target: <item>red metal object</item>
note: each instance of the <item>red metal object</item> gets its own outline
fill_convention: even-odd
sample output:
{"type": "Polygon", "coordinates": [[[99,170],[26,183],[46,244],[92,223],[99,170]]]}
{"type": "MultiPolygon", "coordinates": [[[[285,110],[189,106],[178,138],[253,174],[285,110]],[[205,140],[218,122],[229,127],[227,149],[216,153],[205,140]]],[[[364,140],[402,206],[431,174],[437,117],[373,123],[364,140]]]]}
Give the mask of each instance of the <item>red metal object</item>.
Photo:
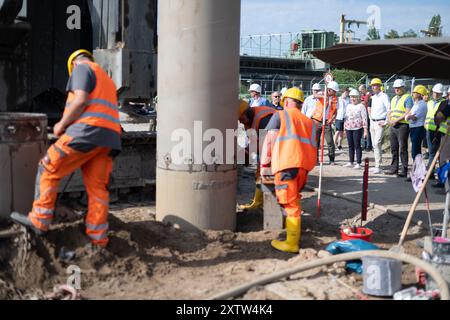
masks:
{"type": "Polygon", "coordinates": [[[353,233],[348,234],[344,232],[344,229],[341,230],[341,234],[342,240],[364,240],[368,242],[372,242],[372,238],[373,232],[371,229],[365,228],[357,228],[357,232],[356,233],[352,232],[353,233]]]}
{"type": "Polygon", "coordinates": [[[367,221],[368,205],[368,197],[369,177],[369,166],[370,162],[368,158],[366,158],[365,161],[364,173],[363,180],[363,194],[362,205],[361,222],[361,226],[364,221],[367,221]]]}

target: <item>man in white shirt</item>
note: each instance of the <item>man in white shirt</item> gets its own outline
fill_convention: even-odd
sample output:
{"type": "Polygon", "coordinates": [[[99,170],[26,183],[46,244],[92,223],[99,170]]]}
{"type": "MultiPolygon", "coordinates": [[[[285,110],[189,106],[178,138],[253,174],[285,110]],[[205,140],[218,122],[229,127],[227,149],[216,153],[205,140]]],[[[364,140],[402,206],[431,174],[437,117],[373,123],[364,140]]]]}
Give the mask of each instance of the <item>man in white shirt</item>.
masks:
{"type": "Polygon", "coordinates": [[[311,119],[315,110],[318,101],[321,94],[321,86],[318,84],[314,84],[312,88],[313,95],[309,96],[306,98],[301,110],[304,115],[311,119]]]}
{"type": "Polygon", "coordinates": [[[258,84],[252,84],[250,87],[249,91],[251,95],[251,98],[249,103],[250,107],[270,106],[269,102],[266,98],[262,97],[261,98],[262,89],[260,85],[258,84]]]}
{"type": "Polygon", "coordinates": [[[338,150],[342,150],[342,144],[344,129],[344,119],[346,111],[346,107],[350,104],[350,99],[349,95],[350,93],[350,89],[346,87],[338,101],[338,107],[336,119],[335,123],[336,133],[334,139],[335,145],[337,146],[338,150]]]}
{"type": "Polygon", "coordinates": [[[371,106],[372,107],[368,108],[370,119],[370,127],[373,149],[374,147],[375,159],[375,167],[369,170],[372,173],[377,174],[381,174],[382,156],[382,147],[384,134],[387,124],[387,116],[390,109],[390,104],[389,97],[385,93],[381,91],[382,82],[379,78],[374,78],[371,83],[373,94],[371,98],[371,106]]]}

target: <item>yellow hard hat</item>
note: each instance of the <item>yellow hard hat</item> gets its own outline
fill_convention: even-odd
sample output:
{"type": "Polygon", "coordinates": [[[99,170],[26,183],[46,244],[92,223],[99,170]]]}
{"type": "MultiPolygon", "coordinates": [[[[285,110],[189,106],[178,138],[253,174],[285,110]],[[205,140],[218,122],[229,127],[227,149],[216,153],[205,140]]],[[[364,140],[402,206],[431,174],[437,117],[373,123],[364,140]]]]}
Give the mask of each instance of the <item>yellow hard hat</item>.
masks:
{"type": "Polygon", "coordinates": [[[418,85],[414,88],[413,93],[417,93],[423,95],[421,96],[425,96],[428,95],[428,91],[426,87],[422,85],[418,85]]]}
{"type": "Polygon", "coordinates": [[[371,86],[375,85],[379,85],[381,86],[383,84],[381,80],[382,79],[376,78],[372,79],[372,80],[370,84],[371,86]]]}
{"type": "Polygon", "coordinates": [[[69,76],[73,75],[72,74],[73,68],[72,64],[73,62],[79,55],[84,54],[85,54],[93,58],[93,54],[89,51],[84,49],[80,49],[72,53],[69,58],[67,63],[69,76]]]}
{"type": "Polygon", "coordinates": [[[244,112],[249,108],[249,104],[246,100],[242,100],[241,98],[239,106],[239,117],[241,117],[244,112]]]}
{"type": "Polygon", "coordinates": [[[281,105],[284,107],[285,102],[286,98],[290,98],[301,102],[303,103],[305,99],[304,92],[300,89],[298,87],[295,87],[288,89],[281,99],[281,105]]]}

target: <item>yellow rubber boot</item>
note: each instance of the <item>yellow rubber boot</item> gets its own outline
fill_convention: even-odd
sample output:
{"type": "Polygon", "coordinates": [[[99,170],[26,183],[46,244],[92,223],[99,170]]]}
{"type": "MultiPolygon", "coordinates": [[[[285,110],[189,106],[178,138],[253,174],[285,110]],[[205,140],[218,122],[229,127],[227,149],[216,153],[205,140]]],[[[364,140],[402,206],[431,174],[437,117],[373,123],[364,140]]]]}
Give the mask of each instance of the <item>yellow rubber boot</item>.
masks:
{"type": "Polygon", "coordinates": [[[273,240],[271,244],[277,250],[289,253],[299,253],[300,247],[299,249],[299,244],[301,233],[301,218],[286,218],[286,227],[287,237],[286,241],[273,240]]]}
{"type": "Polygon", "coordinates": [[[256,188],[254,198],[251,204],[238,206],[240,210],[254,210],[261,209],[263,206],[263,193],[260,188],[256,188]]]}

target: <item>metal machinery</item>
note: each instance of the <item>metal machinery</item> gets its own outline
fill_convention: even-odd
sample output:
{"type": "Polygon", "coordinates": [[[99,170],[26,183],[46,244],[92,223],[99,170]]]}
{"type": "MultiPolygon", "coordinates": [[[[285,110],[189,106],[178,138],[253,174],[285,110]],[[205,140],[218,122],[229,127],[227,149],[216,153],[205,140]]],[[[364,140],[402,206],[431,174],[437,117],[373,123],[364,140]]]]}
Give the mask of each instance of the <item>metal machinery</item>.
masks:
{"type": "MultiPolygon", "coordinates": [[[[124,131],[123,140],[124,152],[117,158],[112,178],[112,189],[139,187],[154,183],[156,174],[156,113],[150,106],[155,95],[156,81],[156,30],[157,0],[48,0],[44,1],[28,0],[0,0],[0,112],[22,112],[43,113],[47,115],[50,127],[56,123],[62,114],[65,104],[65,87],[68,76],[66,66],[67,57],[75,50],[81,48],[93,50],[96,60],[110,75],[116,83],[121,107],[121,120],[124,131]]],[[[84,190],[81,175],[77,174],[67,188],[67,192],[80,192],[84,190]]],[[[50,142],[55,140],[50,135],[50,142]]]]}

